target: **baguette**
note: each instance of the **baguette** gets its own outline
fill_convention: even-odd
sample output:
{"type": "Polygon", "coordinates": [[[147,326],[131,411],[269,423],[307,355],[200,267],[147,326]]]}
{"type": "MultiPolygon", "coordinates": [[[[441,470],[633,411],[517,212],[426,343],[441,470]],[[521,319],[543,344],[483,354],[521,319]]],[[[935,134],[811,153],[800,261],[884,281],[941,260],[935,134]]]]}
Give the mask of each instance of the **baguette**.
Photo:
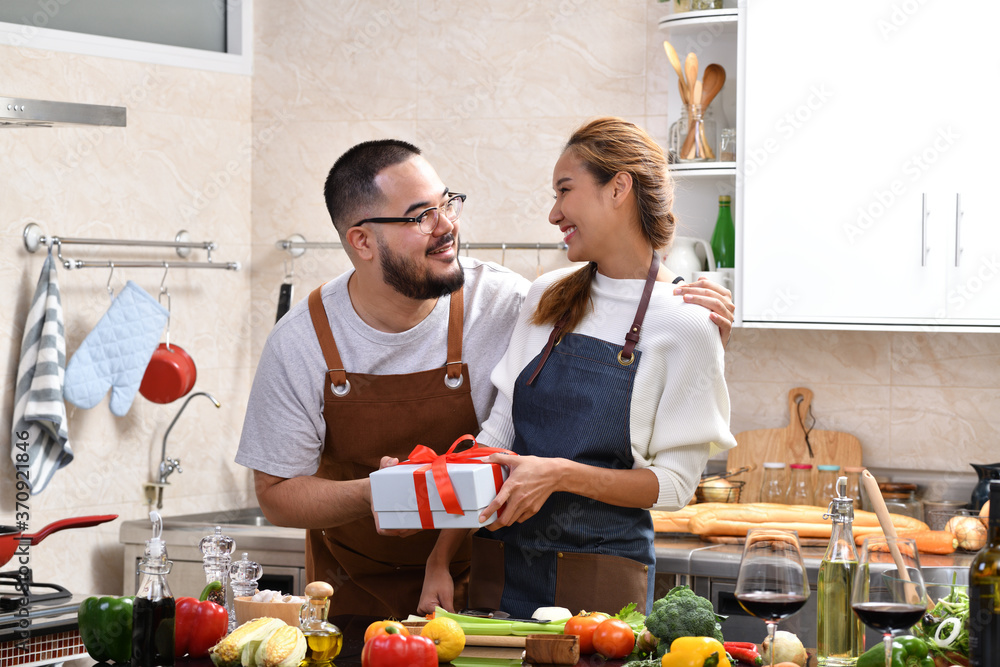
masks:
{"type": "MultiPolygon", "coordinates": [[[[943,555],[954,553],[958,545],[958,541],[953,533],[946,531],[917,531],[899,530],[896,536],[900,538],[911,538],[915,540],[919,552],[943,555]]],[[[861,546],[865,535],[855,535],[856,546],[861,546]]],[[[882,531],[878,530],[868,534],[882,535],[882,531]]]]}
{"type": "MultiPolygon", "coordinates": [[[[694,505],[695,512],[688,520],[688,528],[692,533],[702,536],[723,535],[744,536],[749,529],[763,527],[797,531],[801,537],[830,537],[832,521],[822,519],[828,509],[817,506],[797,506],[763,503],[749,504],[717,504],[713,507],[694,505]]],[[[862,535],[881,531],[876,514],[871,512],[855,511],[854,535],[862,535]]],[[[890,514],[895,529],[913,531],[928,530],[927,524],[904,515],[890,514]]]]}
{"type": "Polygon", "coordinates": [[[729,503],[703,503],[701,504],[690,504],[676,511],[650,510],[655,532],[665,532],[690,533],[689,526],[690,517],[699,511],[716,507],[724,507],[729,503]]]}

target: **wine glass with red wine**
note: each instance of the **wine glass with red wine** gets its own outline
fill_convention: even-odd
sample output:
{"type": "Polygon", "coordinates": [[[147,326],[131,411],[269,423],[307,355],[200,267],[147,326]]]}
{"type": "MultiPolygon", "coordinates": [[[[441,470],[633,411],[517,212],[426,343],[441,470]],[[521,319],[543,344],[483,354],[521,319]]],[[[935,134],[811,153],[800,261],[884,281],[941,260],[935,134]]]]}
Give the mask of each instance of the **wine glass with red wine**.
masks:
{"type": "MultiPolygon", "coordinates": [[[[741,561],[734,595],[744,610],[766,623],[770,646],[773,647],[775,629],[779,621],[799,611],[805,604],[809,595],[809,587],[797,533],[792,531],[761,528],[748,531],[741,561]]],[[[772,667],[774,663],[774,650],[770,651],[772,667]]]]}
{"type": "Polygon", "coordinates": [[[854,612],[866,626],[883,633],[886,667],[891,667],[893,632],[907,629],[919,622],[926,610],[928,600],[920,566],[917,547],[913,539],[871,535],[864,538],[860,563],[852,589],[851,602],[854,612]]]}

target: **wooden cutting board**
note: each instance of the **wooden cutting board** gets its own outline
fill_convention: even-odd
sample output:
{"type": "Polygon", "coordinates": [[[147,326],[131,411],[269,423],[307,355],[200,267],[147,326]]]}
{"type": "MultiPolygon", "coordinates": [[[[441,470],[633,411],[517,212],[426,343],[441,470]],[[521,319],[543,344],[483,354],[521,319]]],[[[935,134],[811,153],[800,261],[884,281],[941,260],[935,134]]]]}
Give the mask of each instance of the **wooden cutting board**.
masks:
{"type": "MultiPolygon", "coordinates": [[[[758,502],[764,462],[784,462],[788,473],[787,465],[794,463],[808,463],[813,465],[813,488],[816,488],[818,472],[816,466],[823,464],[836,464],[845,467],[862,465],[861,444],[855,436],[843,432],[812,429],[807,435],[812,451],[812,457],[807,446],[805,429],[813,420],[809,412],[814,393],[803,386],[789,390],[788,399],[789,424],[784,428],[762,429],[741,432],[735,435],[738,446],[728,451],[727,469],[734,470],[747,465],[755,466],[752,470],[730,479],[746,481],[740,495],[740,502],[758,502]]],[[[827,500],[817,499],[816,504],[827,505],[827,500]]]]}

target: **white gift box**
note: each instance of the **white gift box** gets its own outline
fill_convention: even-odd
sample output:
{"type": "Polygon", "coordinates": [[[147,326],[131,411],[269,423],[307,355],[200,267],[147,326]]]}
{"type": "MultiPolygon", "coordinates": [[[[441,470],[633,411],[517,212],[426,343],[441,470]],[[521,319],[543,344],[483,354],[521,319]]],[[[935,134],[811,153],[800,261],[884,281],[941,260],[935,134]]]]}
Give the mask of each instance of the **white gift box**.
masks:
{"type": "MultiPolygon", "coordinates": [[[[483,523],[479,523],[479,514],[496,496],[497,491],[492,464],[468,463],[448,463],[447,469],[456,496],[464,514],[449,514],[444,507],[429,465],[423,476],[426,480],[428,504],[432,514],[434,528],[474,528],[490,524],[497,518],[495,513],[483,523]]],[[[403,464],[382,469],[369,474],[373,507],[378,515],[379,527],[383,529],[407,529],[422,528],[414,482],[414,472],[425,464],[403,464]]],[[[504,480],[507,475],[507,467],[499,466],[504,480]]]]}

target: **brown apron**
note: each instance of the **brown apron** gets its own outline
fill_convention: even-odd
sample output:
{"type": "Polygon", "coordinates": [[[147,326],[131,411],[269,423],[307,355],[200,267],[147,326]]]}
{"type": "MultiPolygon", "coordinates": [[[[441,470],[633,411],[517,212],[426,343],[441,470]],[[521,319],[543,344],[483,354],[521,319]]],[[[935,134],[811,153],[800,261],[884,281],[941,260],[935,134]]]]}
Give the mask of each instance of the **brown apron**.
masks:
{"type": "MultiPolygon", "coordinates": [[[[308,298],[309,311],[328,368],[324,385],[324,415],[326,435],[317,477],[338,481],[363,479],[379,467],[381,457],[390,456],[405,460],[414,446],[421,443],[442,454],[461,434],[478,433],[479,426],[472,399],[468,367],[462,361],[463,290],[451,294],[446,367],[407,374],[379,375],[345,372],[322,300],[321,287],[313,291],[308,298]]],[[[437,540],[439,530],[424,531],[405,538],[378,535],[371,515],[344,525],[306,531],[306,581],[325,580],[335,588],[329,614],[351,614],[403,618],[416,611],[423,583],[426,561],[437,540]]],[[[455,597],[456,610],[465,607],[471,548],[467,540],[453,559],[451,570],[456,580],[455,597]]]]}

